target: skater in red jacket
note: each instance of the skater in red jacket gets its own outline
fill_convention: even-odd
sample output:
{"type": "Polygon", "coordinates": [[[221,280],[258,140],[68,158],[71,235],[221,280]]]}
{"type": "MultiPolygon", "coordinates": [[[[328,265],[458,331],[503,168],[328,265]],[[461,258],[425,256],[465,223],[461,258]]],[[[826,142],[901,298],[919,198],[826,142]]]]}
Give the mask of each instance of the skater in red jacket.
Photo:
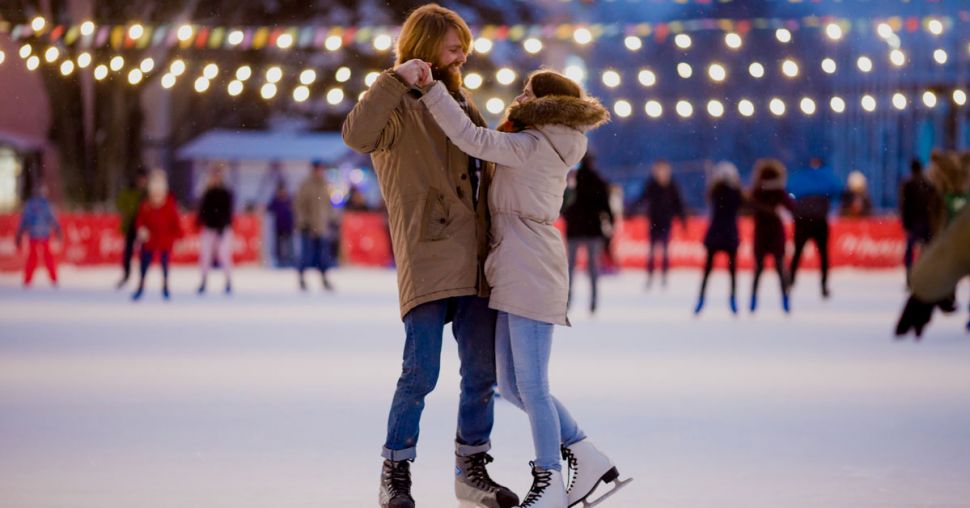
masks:
{"type": "Polygon", "coordinates": [[[139,285],[131,299],[138,301],[143,293],[146,273],[153,260],[157,256],[162,267],[163,277],[163,298],[168,300],[170,296],[168,281],[169,265],[171,253],[174,243],[182,234],[178,212],[174,197],[169,192],[166,174],[161,170],[156,170],[151,173],[148,186],[148,198],[142,204],[136,219],[136,231],[141,244],[139,285]]]}

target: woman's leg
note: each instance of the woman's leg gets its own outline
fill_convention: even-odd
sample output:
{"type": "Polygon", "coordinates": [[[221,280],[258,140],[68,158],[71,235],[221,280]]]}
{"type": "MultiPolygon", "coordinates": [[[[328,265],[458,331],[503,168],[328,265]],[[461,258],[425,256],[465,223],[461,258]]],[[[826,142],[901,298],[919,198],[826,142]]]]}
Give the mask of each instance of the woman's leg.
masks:
{"type": "Polygon", "coordinates": [[[755,265],[753,279],[751,299],[750,310],[753,312],[757,307],[757,302],[758,288],[762,272],[764,268],[764,263],[763,254],[756,254],[755,259],[755,265]]]}
{"type": "Polygon", "coordinates": [[[214,252],[218,241],[218,232],[208,228],[203,228],[200,234],[200,245],[199,258],[201,277],[202,279],[201,288],[204,288],[208,273],[212,265],[214,252]]]}
{"type": "Polygon", "coordinates": [[[217,256],[226,278],[226,287],[227,289],[231,286],[232,263],[232,233],[231,229],[226,229],[218,238],[217,256]]]}
{"type": "Polygon", "coordinates": [[[598,278],[600,270],[600,265],[603,249],[603,243],[602,239],[597,237],[589,239],[585,241],[586,249],[588,260],[588,270],[591,287],[591,296],[590,307],[591,311],[595,311],[598,303],[598,278]]]}
{"type": "Polygon", "coordinates": [[[575,239],[569,239],[567,243],[568,283],[568,293],[567,302],[571,303],[572,299],[571,297],[572,293],[574,274],[577,254],[580,242],[575,239]]]}
{"type": "Polygon", "coordinates": [[[520,409],[525,409],[518,392],[514,368],[514,360],[512,351],[509,324],[509,315],[504,312],[498,312],[497,317],[495,335],[495,349],[497,389],[501,397],[520,409]]]}
{"type": "Polygon", "coordinates": [[[46,269],[47,269],[51,281],[55,286],[58,281],[56,264],[50,246],[50,240],[42,241],[40,245],[46,269]]]}
{"type": "Polygon", "coordinates": [[[711,249],[707,249],[706,258],[703,275],[699,298],[701,302],[705,299],[706,289],[708,282],[708,280],[713,268],[713,264],[716,252],[711,249]]]}
{"type": "Polygon", "coordinates": [[[730,293],[732,300],[736,295],[737,266],[737,250],[727,252],[728,256],[728,266],[730,277],[730,293]]]}

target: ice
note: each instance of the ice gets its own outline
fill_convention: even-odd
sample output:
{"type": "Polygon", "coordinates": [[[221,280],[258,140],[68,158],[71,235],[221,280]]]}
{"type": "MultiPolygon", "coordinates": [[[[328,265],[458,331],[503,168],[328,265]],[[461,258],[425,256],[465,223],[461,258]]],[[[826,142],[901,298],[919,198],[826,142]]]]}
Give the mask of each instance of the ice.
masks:
{"type": "MultiPolygon", "coordinates": [[[[403,328],[398,315],[395,274],[384,270],[340,269],[331,275],[338,292],[327,295],[312,276],[310,293],[299,293],[294,273],[247,267],[237,271],[231,298],[213,290],[222,286],[221,274],[210,275],[210,294],[199,298],[195,269],[175,269],[172,302],[161,301],[158,274],[153,272],[143,302],[131,303],[128,291],[114,291],[115,270],[64,268],[60,290],[49,289],[43,274],[25,291],[14,274],[0,275],[0,506],[21,508],[154,507],[374,507],[388,405],[400,367],[403,328]]],[[[584,429],[634,482],[603,506],[684,508],[970,507],[970,336],[965,331],[967,293],[960,291],[961,310],[955,316],[936,316],[922,343],[894,341],[890,334],[904,299],[902,272],[839,271],[832,275],[833,299],[822,301],[815,273],[800,274],[790,318],[782,315],[774,273],[764,274],[758,315],[733,318],[727,311],[726,275],[716,272],[708,290],[707,307],[699,319],[691,315],[700,276],[696,271],[674,271],[668,289],[645,290],[645,274],[631,271],[602,279],[600,311],[592,318],[587,311],[588,282],[579,275],[571,328],[557,328],[551,375],[553,391],[570,409],[584,429]]],[[[453,507],[453,442],[458,383],[456,347],[446,340],[441,378],[424,414],[413,492],[421,508],[453,507]]],[[[531,483],[527,463],[534,455],[526,416],[500,400],[493,435],[493,476],[522,495],[531,483]]],[[[746,309],[751,275],[741,275],[739,306],[746,309]]]]}

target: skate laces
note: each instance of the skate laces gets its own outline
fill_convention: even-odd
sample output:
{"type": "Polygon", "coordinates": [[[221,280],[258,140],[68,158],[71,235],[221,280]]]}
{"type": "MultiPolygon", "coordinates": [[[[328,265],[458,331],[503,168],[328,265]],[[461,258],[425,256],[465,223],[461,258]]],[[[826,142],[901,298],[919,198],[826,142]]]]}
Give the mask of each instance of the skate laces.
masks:
{"type": "Polygon", "coordinates": [[[552,481],[552,475],[551,471],[537,469],[534,462],[529,462],[532,468],[533,482],[532,486],[524,501],[520,505],[521,508],[526,508],[532,506],[540,500],[546,488],[550,486],[552,481]]]}
{"type": "Polygon", "coordinates": [[[388,489],[392,497],[399,495],[410,496],[410,491],[412,482],[409,470],[409,463],[406,461],[390,461],[390,466],[385,468],[385,479],[388,485],[388,489]]]}
{"type": "Polygon", "coordinates": [[[466,477],[477,486],[491,492],[497,490],[501,487],[491,479],[487,470],[486,465],[494,461],[493,457],[488,454],[483,452],[478,454],[472,455],[465,458],[468,462],[468,467],[466,473],[466,477]]]}
{"type": "Polygon", "coordinates": [[[578,460],[573,452],[567,447],[563,446],[561,449],[562,458],[567,462],[570,479],[569,480],[567,488],[567,492],[571,491],[575,484],[576,484],[579,473],[578,460]]]}

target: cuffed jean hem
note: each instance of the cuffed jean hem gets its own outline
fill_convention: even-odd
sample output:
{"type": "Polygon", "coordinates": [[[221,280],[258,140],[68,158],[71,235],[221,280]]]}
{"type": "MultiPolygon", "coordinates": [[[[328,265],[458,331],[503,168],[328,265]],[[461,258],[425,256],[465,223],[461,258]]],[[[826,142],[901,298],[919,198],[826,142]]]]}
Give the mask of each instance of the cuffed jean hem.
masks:
{"type": "Polygon", "coordinates": [[[488,452],[491,448],[491,443],[487,442],[481,445],[466,445],[456,441],[455,446],[456,455],[463,457],[467,457],[481,453],[488,452]]]}
{"type": "Polygon", "coordinates": [[[587,439],[589,437],[585,434],[581,430],[578,435],[573,439],[568,441],[564,440],[562,444],[563,447],[570,447],[574,445],[587,439]]]}
{"type": "Polygon", "coordinates": [[[404,460],[413,461],[416,459],[416,448],[414,447],[401,450],[391,450],[385,447],[382,449],[382,457],[395,462],[404,460]]]}

